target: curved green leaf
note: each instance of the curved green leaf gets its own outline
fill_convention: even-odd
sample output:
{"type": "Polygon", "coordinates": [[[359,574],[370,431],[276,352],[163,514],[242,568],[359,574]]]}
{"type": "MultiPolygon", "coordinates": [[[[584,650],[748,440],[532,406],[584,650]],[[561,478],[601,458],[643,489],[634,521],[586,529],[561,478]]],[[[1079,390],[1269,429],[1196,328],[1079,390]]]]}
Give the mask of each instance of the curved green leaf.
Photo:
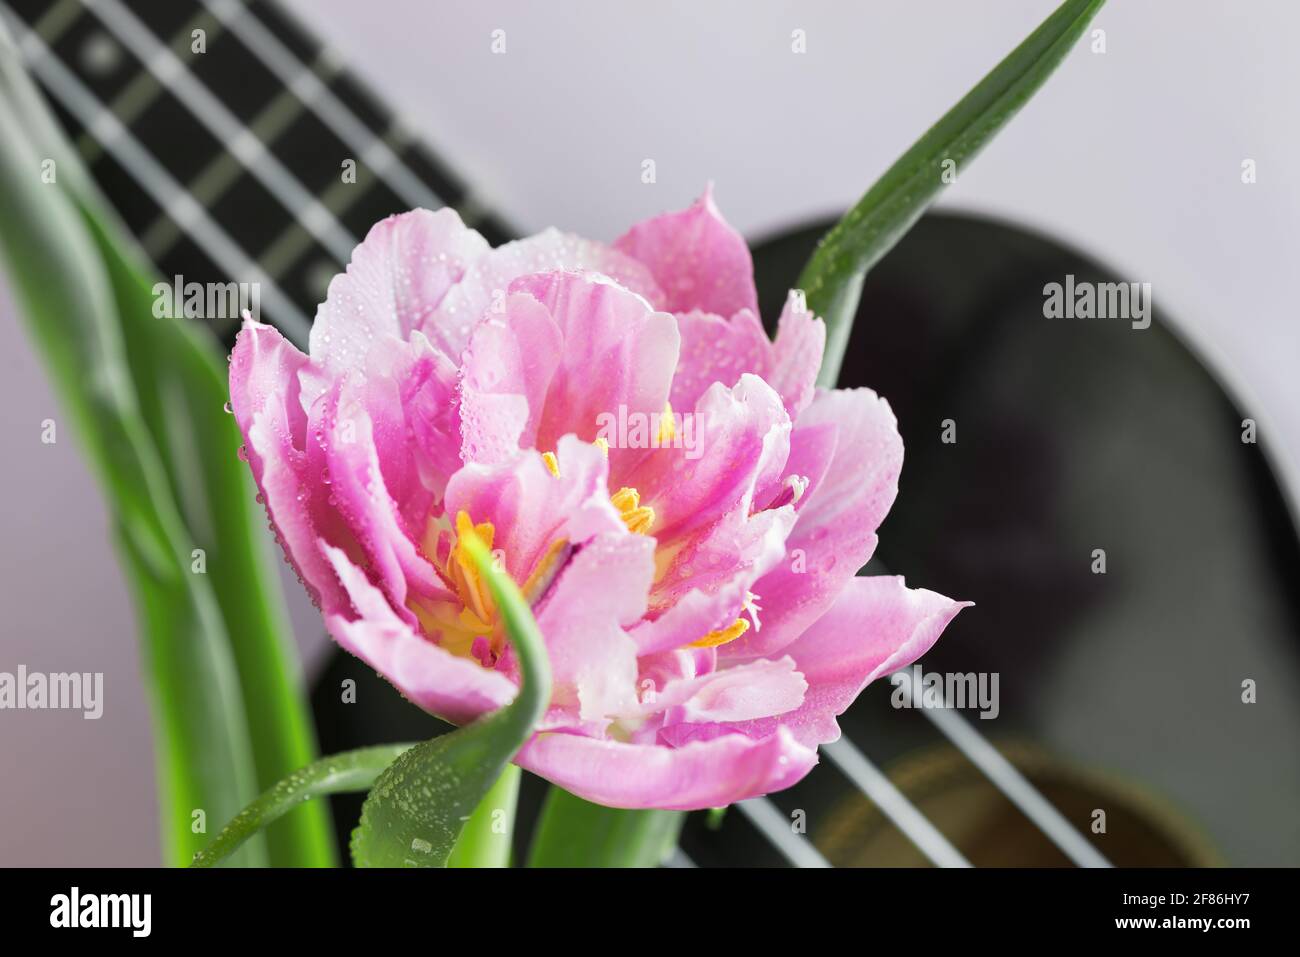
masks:
{"type": "Polygon", "coordinates": [[[363,806],[361,821],[353,835],[351,849],[356,866],[399,867],[445,867],[466,824],[476,812],[502,772],[543,715],[549,701],[551,678],[543,641],[527,603],[511,579],[495,566],[489,550],[472,533],[465,543],[481,575],[488,584],[515,651],[524,680],[513,702],[470,724],[419,745],[401,755],[380,777],[363,806]]]}
{"type": "MultiPolygon", "coordinates": [[[[141,414],[138,398],[129,375],[109,278],[79,208],[60,183],[42,183],[39,173],[44,156],[32,139],[34,123],[21,111],[25,78],[12,46],[0,41],[0,242],[20,308],[110,505],[125,576],[141,619],[145,661],[154,698],[165,845],[173,860],[188,858],[203,837],[192,835],[191,814],[199,810],[219,820],[234,814],[256,791],[249,739],[236,673],[218,607],[207,580],[189,573],[192,541],[175,502],[164,467],[141,414]]],[[[246,848],[242,863],[259,863],[266,858],[262,843],[246,848]]],[[[61,164],[57,174],[73,173],[61,164]]]]}
{"type": "Polygon", "coordinates": [[[414,746],[411,742],[363,748],[319,759],[279,782],[246,807],[224,827],[208,846],[196,854],[190,866],[202,868],[213,866],[230,855],[250,838],[294,808],[311,799],[331,794],[362,791],[369,789],[382,772],[401,754],[414,746]]]}
{"type": "MultiPolygon", "coordinates": [[[[273,559],[247,468],[237,461],[238,429],[222,407],[228,397],[225,366],[216,337],[198,323],[154,318],[152,284],[130,239],[111,216],[0,28],[0,85],[5,127],[2,188],[24,194],[7,197],[0,235],[31,330],[67,408],[78,421],[80,437],[114,514],[124,570],[138,610],[154,707],[165,853],[173,863],[186,864],[207,838],[190,827],[195,809],[217,822],[228,818],[257,793],[314,758],[317,749],[273,559]],[[43,158],[57,160],[57,182],[44,184],[37,175],[43,158]],[[194,549],[204,550],[205,574],[191,571],[194,549]]],[[[280,822],[242,856],[244,864],[263,859],[280,866],[323,866],[336,860],[326,808],[311,804],[280,822]]]]}
{"type": "Polygon", "coordinates": [[[866,272],[901,238],[946,185],[945,172],[959,173],[1046,81],[1103,4],[1105,0],[1067,0],[896,161],[834,228],[822,239],[796,284],[804,291],[809,308],[827,322],[827,342],[819,384],[830,388],[836,384],[866,272]]]}

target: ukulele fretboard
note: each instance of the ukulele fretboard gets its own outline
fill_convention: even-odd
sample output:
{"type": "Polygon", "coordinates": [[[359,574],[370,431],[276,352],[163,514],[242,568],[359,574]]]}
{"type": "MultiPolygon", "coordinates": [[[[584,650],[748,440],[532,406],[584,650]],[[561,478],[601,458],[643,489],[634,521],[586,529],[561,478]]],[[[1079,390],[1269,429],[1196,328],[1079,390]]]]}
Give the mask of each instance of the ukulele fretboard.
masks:
{"type": "MultiPolygon", "coordinates": [[[[494,245],[510,237],[510,229],[480,205],[440,159],[410,136],[384,107],[306,29],[270,0],[0,0],[0,15],[88,169],[164,277],[182,276],[186,283],[258,282],[262,315],[301,345],[330,278],[342,269],[354,244],[382,217],[414,207],[453,206],[494,245]]],[[[229,343],[238,324],[238,316],[208,317],[215,332],[229,343]]]]}

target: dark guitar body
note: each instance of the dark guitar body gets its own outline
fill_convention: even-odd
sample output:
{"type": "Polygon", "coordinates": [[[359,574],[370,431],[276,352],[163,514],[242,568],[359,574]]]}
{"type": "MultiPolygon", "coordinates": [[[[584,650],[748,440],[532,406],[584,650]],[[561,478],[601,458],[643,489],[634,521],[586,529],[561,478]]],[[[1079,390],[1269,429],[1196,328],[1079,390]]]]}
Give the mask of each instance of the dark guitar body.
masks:
{"type": "MultiPolygon", "coordinates": [[[[1300,825],[1294,813],[1300,793],[1300,559],[1295,524],[1270,463],[1262,424],[1255,444],[1242,442],[1242,420],[1252,416],[1201,364],[1157,305],[1149,329],[1116,319],[1047,319],[1043,313],[1045,283],[1122,280],[1058,244],[1010,226],[968,217],[933,215],[924,219],[869,276],[840,385],[868,385],[888,398],[898,417],[907,455],[898,499],[880,534],[879,569],[975,603],[922,662],[927,672],[997,672],[1000,714],[992,721],[964,713],[1116,865],[1300,864],[1300,825]],[[955,422],[956,443],[942,442],[944,419],[955,422]],[[1255,703],[1241,700],[1246,679],[1256,682],[1255,703]],[[1096,548],[1105,550],[1105,573],[1094,573],[1096,548]],[[1098,810],[1105,812],[1105,833],[1092,833],[1098,810]]],[[[869,689],[841,720],[846,735],[894,781],[975,865],[1064,865],[1068,860],[917,712],[891,706],[892,688],[882,681],[869,689]]],[[[828,760],[802,783],[772,799],[787,814],[803,810],[807,837],[836,865],[920,865],[926,862],[828,760]]],[[[317,684],[314,700],[323,751],[428,736],[444,726],[419,712],[353,659],[338,651],[317,684]],[[358,680],[358,703],[339,705],[340,681],[358,680]]],[[[698,865],[783,865],[786,861],[743,815],[731,810],[718,825],[692,814],[683,833],[682,849],[698,865]]],[[[826,222],[757,244],[755,265],[764,315],[771,319],[826,222]]],[[[522,849],[545,786],[526,775],[518,837],[522,849]]],[[[359,797],[334,800],[341,842],[359,813],[359,797]]]]}

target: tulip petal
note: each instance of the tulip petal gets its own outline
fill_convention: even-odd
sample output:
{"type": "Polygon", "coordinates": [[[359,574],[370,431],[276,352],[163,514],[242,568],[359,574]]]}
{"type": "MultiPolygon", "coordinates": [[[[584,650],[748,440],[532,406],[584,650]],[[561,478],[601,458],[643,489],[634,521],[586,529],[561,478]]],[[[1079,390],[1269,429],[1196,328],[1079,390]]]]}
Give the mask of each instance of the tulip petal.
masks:
{"type": "MultiPolygon", "coordinates": [[[[373,391],[376,380],[346,374],[323,396],[320,403],[322,446],[325,456],[330,492],[329,501],[351,532],[370,576],[376,581],[399,616],[414,628],[418,619],[407,608],[409,591],[426,598],[445,599],[452,597],[426,558],[418,551],[415,543],[422,538],[424,528],[404,528],[397,504],[388,492],[375,439],[375,428],[363,401],[368,390],[373,391]]],[[[399,461],[390,458],[389,471],[393,471],[399,461]]]]}
{"type": "Polygon", "coordinates": [[[836,718],[846,710],[870,682],[905,667],[926,653],[961,609],[973,603],[955,601],[932,591],[907,588],[902,576],[873,576],[852,578],[831,607],[805,634],[784,648],[810,686],[802,703],[796,711],[738,726],[747,734],[770,734],[777,724],[789,728],[800,742],[810,747],[839,739],[840,731],[836,718]]]}
{"type": "Polygon", "coordinates": [[[245,437],[248,460],[277,539],[315,604],[329,611],[347,602],[331,567],[318,552],[315,543],[320,534],[320,520],[327,509],[326,494],[317,480],[319,470],[309,462],[307,443],[308,424],[298,396],[299,374],[312,366],[309,359],[283,338],[276,328],[246,319],[231,355],[230,376],[231,402],[238,426],[245,437]]]}
{"type": "Polygon", "coordinates": [[[765,615],[761,632],[752,631],[719,651],[723,658],[770,657],[788,645],[829,608],[842,588],[871,557],[877,542],[875,533],[896,497],[903,456],[902,444],[890,406],[868,389],[819,392],[797,422],[795,433],[833,423],[838,429],[833,455],[816,487],[808,489],[796,523],[787,541],[786,561],[758,581],[753,589],[764,599],[765,615]]]}
{"type": "Polygon", "coordinates": [[[606,245],[551,228],[533,236],[504,244],[476,260],[448,293],[426,325],[436,343],[450,355],[458,358],[468,343],[476,323],[487,315],[498,314],[503,310],[511,283],[522,276],[559,271],[583,271],[607,277],[624,288],[657,305],[664,298],[649,270],[633,258],[606,245]]]}
{"type": "MultiPolygon", "coordinates": [[[[452,208],[433,211],[418,209],[386,218],[373,226],[355,250],[346,271],[331,280],[325,302],[319,307],[309,337],[310,354],[322,373],[333,374],[362,365],[374,339],[389,336],[406,341],[413,330],[424,330],[435,344],[454,360],[460,353],[449,348],[450,338],[440,329],[427,327],[432,315],[450,289],[461,280],[467,267],[490,251],[487,242],[476,232],[466,227],[452,208]]],[[[327,378],[315,375],[304,383],[304,398],[308,405],[325,389],[327,378]]]]}
{"type": "Polygon", "coordinates": [[[660,714],[665,728],[686,724],[713,723],[731,724],[782,715],[796,710],[803,704],[809,685],[804,675],[798,671],[795,659],[787,655],[775,661],[764,659],[718,670],[706,675],[670,682],[647,703],[647,710],[660,714]]]}
{"type": "Polygon", "coordinates": [[[711,185],[700,198],[686,210],[661,215],[637,224],[615,242],[614,248],[631,256],[649,268],[665,297],[660,306],[675,314],[696,310],[728,317],[746,308],[756,315],[758,311],[751,254],[744,240],[723,218],[714,202],[711,185]]]}
{"type": "Polygon", "coordinates": [[[503,674],[483,668],[471,659],[455,656],[415,632],[404,620],[396,615],[383,593],[372,585],[361,570],[356,567],[341,550],[320,541],[319,547],[322,558],[329,562],[348,595],[347,611],[325,615],[327,629],[343,648],[365,661],[417,706],[452,723],[464,724],[511,701],[517,691],[515,684],[503,674]]]}
{"type": "Polygon", "coordinates": [[[551,593],[538,609],[537,620],[545,639],[555,683],[551,701],[552,707],[575,707],[581,722],[602,722],[616,715],[632,713],[637,707],[637,646],[622,628],[643,616],[654,567],[653,540],[624,531],[595,537],[577,551],[563,569],[551,593]]]}
{"type": "Polygon", "coordinates": [[[516,756],[516,763],[587,800],[610,807],[691,810],[722,806],[787,788],[805,776],[817,762],[817,752],[798,743],[786,729],[782,728],[767,738],[755,739],[739,734],[728,734],[674,748],[658,745],[631,744],[564,733],[537,734],[516,756]]]}
{"type": "MultiPolygon", "coordinates": [[[[561,436],[570,433],[591,442],[606,424],[620,414],[661,415],[668,401],[673,372],[678,359],[679,341],[676,320],[667,313],[653,311],[642,297],[591,274],[554,272],[523,277],[511,284],[510,291],[528,293],[546,308],[563,338],[562,357],[550,381],[542,410],[529,410],[536,418],[535,448],[553,449],[561,436]]],[[[621,443],[610,442],[617,455],[621,443]]]]}
{"type": "Polygon", "coordinates": [[[813,398],[817,376],[820,369],[825,346],[826,330],[825,323],[807,310],[802,296],[792,291],[789,295],[778,321],[777,334],[760,375],[781,395],[792,420],[797,420],[800,414],[813,398]]]}
{"type": "Polygon", "coordinates": [[[464,459],[468,462],[495,463],[514,457],[520,447],[533,448],[549,388],[563,357],[564,337],[546,307],[525,292],[511,295],[505,316],[491,315],[475,328],[463,358],[463,374],[460,400],[464,459]]]}
{"type": "Polygon", "coordinates": [[[681,339],[681,354],[672,385],[671,400],[675,409],[692,410],[709,388],[717,381],[729,388],[735,384],[742,373],[749,372],[761,375],[769,363],[769,353],[773,346],[754,311],[742,310],[729,319],[719,315],[697,311],[681,313],[677,316],[681,339]]]}
{"type": "Polygon", "coordinates": [[[730,387],[735,384],[743,373],[752,373],[762,378],[780,395],[790,417],[793,421],[812,399],[825,342],[825,324],[801,306],[803,300],[791,292],[780,318],[775,341],[769,340],[758,317],[750,310],[742,310],[729,319],[697,311],[677,315],[682,340],[681,355],[673,382],[672,397],[674,408],[691,409],[714,382],[730,387]]]}
{"type": "Polygon", "coordinates": [[[465,510],[474,523],[490,522],[496,531],[492,549],[501,551],[505,569],[517,583],[524,583],[559,539],[577,546],[600,534],[629,534],[610,501],[606,483],[607,464],[600,450],[569,435],[559,442],[556,454],[561,477],[553,476],[537,451],[519,452],[511,462],[494,465],[468,463],[449,481],[445,503],[449,516],[465,510]]]}

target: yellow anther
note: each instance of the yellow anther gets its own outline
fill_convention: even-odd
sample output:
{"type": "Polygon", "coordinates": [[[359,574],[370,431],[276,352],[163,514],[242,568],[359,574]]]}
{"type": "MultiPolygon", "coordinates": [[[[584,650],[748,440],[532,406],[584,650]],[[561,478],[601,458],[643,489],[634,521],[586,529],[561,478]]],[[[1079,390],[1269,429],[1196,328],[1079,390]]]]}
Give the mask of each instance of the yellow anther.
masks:
{"type": "Polygon", "coordinates": [[[466,511],[460,510],[456,517],[457,542],[449,557],[447,571],[448,576],[466,608],[474,613],[481,623],[492,622],[494,609],[490,595],[464,542],[469,535],[476,534],[488,549],[492,550],[495,531],[491,523],[474,524],[466,511]]]}
{"type": "Polygon", "coordinates": [[[676,426],[671,403],[666,401],[663,413],[660,417],[657,438],[657,445],[661,447],[669,445],[676,436],[676,426]]]}
{"type": "Polygon", "coordinates": [[[690,643],[687,647],[716,647],[733,641],[745,633],[750,627],[749,621],[743,618],[739,618],[725,629],[712,631],[696,641],[690,643]]]}
{"type": "Polygon", "coordinates": [[[603,437],[598,436],[593,443],[608,458],[609,450],[609,442],[603,437]]]}
{"type": "Polygon", "coordinates": [[[655,513],[652,507],[640,505],[640,499],[638,491],[634,488],[624,486],[611,496],[611,501],[615,508],[619,510],[623,522],[631,532],[639,534],[647,534],[654,523],[655,513]]]}
{"type": "Polygon", "coordinates": [[[552,475],[558,478],[561,475],[557,458],[554,452],[547,451],[542,454],[543,461],[552,475]]]}

